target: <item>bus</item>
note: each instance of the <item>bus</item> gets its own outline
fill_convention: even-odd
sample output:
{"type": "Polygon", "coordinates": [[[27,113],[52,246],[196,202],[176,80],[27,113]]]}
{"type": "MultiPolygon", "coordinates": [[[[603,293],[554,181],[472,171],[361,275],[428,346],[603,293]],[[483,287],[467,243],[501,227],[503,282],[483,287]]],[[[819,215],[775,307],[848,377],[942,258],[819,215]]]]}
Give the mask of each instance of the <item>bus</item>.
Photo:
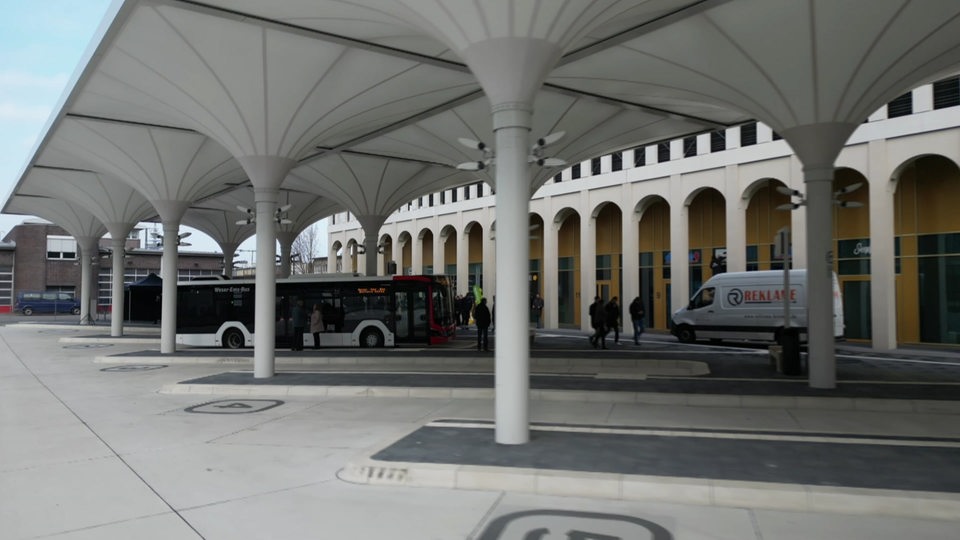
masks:
{"type": "MultiPolygon", "coordinates": [[[[356,275],[313,275],[280,279],[276,283],[275,326],[276,348],[291,348],[293,332],[290,310],[302,299],[308,320],[314,304],[320,306],[325,328],[317,345],[313,343],[313,336],[306,327],[303,346],[338,347],[390,347],[402,344],[434,345],[447,342],[454,338],[456,329],[453,307],[452,278],[442,275],[404,275],[367,277],[356,275]]],[[[236,349],[254,346],[255,279],[222,279],[224,280],[178,282],[176,341],[179,345],[236,349]]]]}

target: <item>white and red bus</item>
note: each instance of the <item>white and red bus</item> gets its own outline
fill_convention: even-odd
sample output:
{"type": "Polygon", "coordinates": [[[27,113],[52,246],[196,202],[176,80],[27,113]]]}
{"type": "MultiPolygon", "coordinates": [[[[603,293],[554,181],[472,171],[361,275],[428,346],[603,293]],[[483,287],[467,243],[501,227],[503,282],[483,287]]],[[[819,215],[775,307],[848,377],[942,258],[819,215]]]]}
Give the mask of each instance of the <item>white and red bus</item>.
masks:
{"type": "MultiPolygon", "coordinates": [[[[456,329],[453,307],[452,280],[444,275],[389,276],[329,275],[311,275],[277,280],[275,314],[276,347],[290,348],[293,333],[291,310],[298,300],[303,300],[308,322],[314,304],[320,306],[325,328],[320,337],[320,347],[378,347],[412,344],[430,345],[444,343],[454,338],[456,329]]],[[[178,282],[177,321],[176,342],[181,345],[235,348],[252,347],[254,342],[255,296],[255,279],[178,282]]],[[[313,347],[313,336],[307,327],[304,337],[304,347],[313,347]]]]}

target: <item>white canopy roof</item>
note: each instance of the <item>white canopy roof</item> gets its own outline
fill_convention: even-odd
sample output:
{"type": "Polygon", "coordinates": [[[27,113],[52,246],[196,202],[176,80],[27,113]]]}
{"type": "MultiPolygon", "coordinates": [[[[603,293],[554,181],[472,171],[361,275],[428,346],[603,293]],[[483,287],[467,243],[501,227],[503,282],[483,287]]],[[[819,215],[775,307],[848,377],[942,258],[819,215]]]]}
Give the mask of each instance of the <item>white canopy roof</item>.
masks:
{"type": "MultiPolygon", "coordinates": [[[[72,189],[49,190],[49,167],[57,167],[56,181],[87,189],[92,174],[101,182],[127,184],[156,209],[146,212],[130,198],[104,197],[85,205],[100,220],[127,221],[189,207],[186,221],[209,222],[211,208],[228,213],[203,229],[220,242],[236,242],[252,232],[232,228],[229,212],[250,184],[236,158],[268,155],[293,160],[294,167],[281,186],[322,199],[294,217],[314,220],[340,210],[383,217],[418,195],[491,177],[454,168],[481,156],[456,142],[459,137],[492,141],[489,95],[534,83],[496,74],[531,66],[531,81],[538,81],[542,42],[559,47],[560,57],[550,58],[543,87],[534,87],[534,137],[567,132],[549,154],[573,163],[614,150],[712,130],[756,119],[773,126],[800,154],[838,145],[876,108],[912,87],[960,65],[960,4],[954,0],[811,0],[485,1],[455,3],[426,0],[206,0],[128,0],[118,3],[2,210],[49,216],[62,210],[61,198],[83,205],[72,189]],[[507,53],[490,56],[473,45],[496,40],[507,53]],[[121,210],[99,208],[103,203],[125,205],[121,210]],[[31,204],[18,203],[18,195],[31,195],[31,204]],[[50,212],[37,212],[49,198],[50,212]]],[[[559,170],[531,168],[531,193],[559,170]]]]}

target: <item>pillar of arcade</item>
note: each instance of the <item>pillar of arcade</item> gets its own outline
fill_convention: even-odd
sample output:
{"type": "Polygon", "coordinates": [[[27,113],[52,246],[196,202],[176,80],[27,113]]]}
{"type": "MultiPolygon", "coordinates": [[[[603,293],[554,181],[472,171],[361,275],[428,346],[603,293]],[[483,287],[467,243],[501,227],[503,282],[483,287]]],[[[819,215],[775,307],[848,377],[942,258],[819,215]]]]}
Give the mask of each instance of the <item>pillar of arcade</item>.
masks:
{"type": "Polygon", "coordinates": [[[111,292],[111,337],[119,337],[123,335],[124,294],[125,252],[126,238],[135,223],[107,223],[106,225],[111,237],[111,247],[112,255],[111,259],[112,267],[111,292]]]}
{"type": "Polygon", "coordinates": [[[177,299],[179,226],[182,218],[188,207],[189,203],[185,201],[173,200],[161,200],[152,202],[161,219],[163,232],[163,250],[161,268],[162,289],[161,296],[161,354],[175,353],[176,347],[176,323],[177,299]]]}
{"type": "Polygon", "coordinates": [[[81,268],[81,303],[80,320],[81,324],[94,324],[95,312],[91,313],[91,298],[95,299],[93,292],[94,275],[93,266],[97,261],[98,253],[98,238],[91,236],[80,236],[76,238],[79,248],[79,257],[81,268]]]}
{"type": "Polygon", "coordinates": [[[275,342],[276,338],[275,319],[276,287],[276,225],[275,216],[280,195],[279,187],[296,162],[292,159],[276,156],[242,156],[237,158],[254,187],[256,219],[256,262],[255,293],[254,374],[254,378],[269,378],[275,375],[275,342]]]}

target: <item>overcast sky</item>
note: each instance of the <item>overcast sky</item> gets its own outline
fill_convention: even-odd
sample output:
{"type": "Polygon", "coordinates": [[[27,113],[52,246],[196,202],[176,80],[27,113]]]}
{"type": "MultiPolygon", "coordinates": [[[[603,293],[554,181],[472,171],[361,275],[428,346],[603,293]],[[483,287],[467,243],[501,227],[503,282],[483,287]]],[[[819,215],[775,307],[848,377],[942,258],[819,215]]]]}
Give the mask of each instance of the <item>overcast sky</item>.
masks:
{"type": "MultiPolygon", "coordinates": [[[[0,0],[0,112],[0,182],[1,205],[6,202],[26,162],[32,154],[50,116],[57,107],[102,22],[114,0],[0,0]]],[[[218,246],[203,233],[195,231],[189,241],[192,245],[183,251],[219,251],[218,246]]],[[[2,214],[0,218],[0,238],[24,220],[25,216],[2,214]]],[[[321,232],[321,256],[326,254],[326,227],[321,232]]],[[[255,239],[249,239],[240,248],[255,249],[255,239]]]]}

